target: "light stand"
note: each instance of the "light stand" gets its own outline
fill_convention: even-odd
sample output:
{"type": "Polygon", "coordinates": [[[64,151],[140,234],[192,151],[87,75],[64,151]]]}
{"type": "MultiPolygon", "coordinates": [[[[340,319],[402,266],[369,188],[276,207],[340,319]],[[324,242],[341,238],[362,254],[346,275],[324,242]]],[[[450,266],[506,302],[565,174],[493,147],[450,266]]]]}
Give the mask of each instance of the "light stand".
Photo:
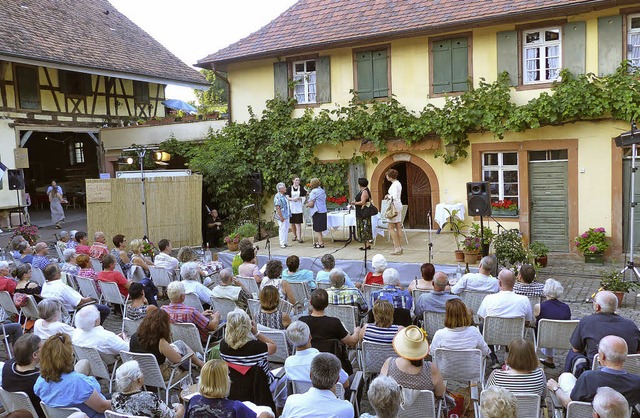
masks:
{"type": "Polygon", "coordinates": [[[432,230],[432,224],[431,211],[429,211],[428,214],[428,257],[429,263],[432,263],[434,255],[433,252],[432,230]]]}
{"type": "MultiPolygon", "coordinates": [[[[146,196],[144,169],[144,159],[148,150],[157,150],[159,147],[141,147],[139,148],[131,148],[122,150],[126,152],[131,151],[135,151],[138,156],[139,160],[141,176],[141,202],[143,210],[142,213],[143,219],[143,240],[148,240],[148,218],[145,194],[146,196]]],[[[133,159],[132,159],[127,163],[131,164],[133,163],[133,159]]]]}

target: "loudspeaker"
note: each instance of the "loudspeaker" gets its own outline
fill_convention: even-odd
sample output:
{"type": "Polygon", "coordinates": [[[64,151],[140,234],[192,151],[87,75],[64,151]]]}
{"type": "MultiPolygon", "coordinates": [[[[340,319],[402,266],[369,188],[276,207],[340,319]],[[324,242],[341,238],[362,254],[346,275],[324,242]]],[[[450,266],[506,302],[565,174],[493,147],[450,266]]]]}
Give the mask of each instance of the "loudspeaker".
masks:
{"type": "Polygon", "coordinates": [[[476,216],[491,216],[491,201],[490,182],[468,182],[467,184],[468,206],[469,214],[476,216]]]}
{"type": "Polygon", "coordinates": [[[261,194],[263,190],[262,184],[263,182],[262,177],[262,173],[260,172],[249,173],[249,186],[250,194],[261,194]]]}
{"type": "Polygon", "coordinates": [[[24,190],[25,186],[25,183],[22,169],[9,169],[8,172],[8,181],[10,190],[24,190]]]}

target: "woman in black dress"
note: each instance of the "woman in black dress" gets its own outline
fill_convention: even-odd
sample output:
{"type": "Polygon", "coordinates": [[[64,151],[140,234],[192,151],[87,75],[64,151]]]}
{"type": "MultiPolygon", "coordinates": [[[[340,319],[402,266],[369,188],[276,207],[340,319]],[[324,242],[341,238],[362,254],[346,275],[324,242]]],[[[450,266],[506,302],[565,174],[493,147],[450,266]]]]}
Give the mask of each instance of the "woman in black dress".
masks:
{"type": "Polygon", "coordinates": [[[373,239],[372,230],[371,217],[364,217],[362,211],[365,204],[371,200],[371,194],[368,188],[368,180],[365,178],[358,178],[359,189],[360,189],[354,200],[351,204],[355,205],[356,211],[355,215],[356,217],[356,221],[357,233],[364,246],[360,248],[361,250],[370,249],[371,247],[371,240],[373,239]]]}

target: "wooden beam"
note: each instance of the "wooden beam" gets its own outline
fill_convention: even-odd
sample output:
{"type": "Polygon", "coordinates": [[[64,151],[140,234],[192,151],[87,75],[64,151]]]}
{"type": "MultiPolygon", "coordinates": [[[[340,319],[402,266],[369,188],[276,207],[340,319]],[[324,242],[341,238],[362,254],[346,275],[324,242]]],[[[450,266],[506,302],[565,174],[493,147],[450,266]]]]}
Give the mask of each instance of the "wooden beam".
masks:
{"type": "MultiPolygon", "coordinates": [[[[97,102],[98,93],[100,78],[102,76],[98,75],[96,78],[96,82],[94,90],[92,107],[91,114],[91,115],[95,115],[96,104],[97,102]]],[[[106,90],[106,86],[105,84],[105,88],[106,90]]]]}
{"type": "Polygon", "coordinates": [[[33,130],[31,130],[25,132],[20,141],[20,147],[23,148],[33,132],[33,130]]]}
{"type": "MultiPolygon", "coordinates": [[[[125,98],[126,109],[127,107],[128,116],[134,116],[131,111],[128,100],[126,99],[125,98]]],[[[126,96],[126,91],[124,86],[123,79],[118,79],[120,83],[121,88],[124,96],[125,94],[126,96]]]]}
{"type": "Polygon", "coordinates": [[[51,93],[53,97],[54,102],[56,106],[56,109],[60,112],[61,110],[60,105],[57,98],[56,91],[53,86],[49,73],[48,69],[47,67],[43,67],[47,82],[50,88],[51,93]]]}

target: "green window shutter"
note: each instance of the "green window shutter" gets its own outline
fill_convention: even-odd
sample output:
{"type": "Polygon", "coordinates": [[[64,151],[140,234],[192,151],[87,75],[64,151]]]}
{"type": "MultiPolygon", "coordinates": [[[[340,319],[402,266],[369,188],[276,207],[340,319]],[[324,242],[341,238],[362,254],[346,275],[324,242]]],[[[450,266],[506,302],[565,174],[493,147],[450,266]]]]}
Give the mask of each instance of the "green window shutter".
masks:
{"type": "Polygon", "coordinates": [[[16,69],[16,78],[19,101],[19,107],[22,109],[40,109],[39,80],[38,68],[17,66],[16,69]]]}
{"type": "Polygon", "coordinates": [[[498,74],[499,74],[506,70],[509,74],[510,86],[518,86],[518,70],[519,66],[518,45],[518,37],[516,31],[506,31],[497,33],[497,64],[498,74]]]}
{"type": "Polygon", "coordinates": [[[65,93],[67,93],[68,88],[67,85],[67,71],[62,70],[58,70],[58,76],[59,86],[60,92],[65,93]]]}
{"type": "Polygon", "coordinates": [[[622,15],[616,15],[614,16],[602,17],[598,18],[598,75],[602,76],[614,73],[616,69],[620,64],[623,58],[622,45],[623,40],[622,25],[622,15]]]}
{"type": "Polygon", "coordinates": [[[287,100],[289,96],[288,79],[288,62],[277,62],[273,64],[274,68],[274,94],[275,98],[279,98],[283,100],[287,100]]]}
{"type": "Polygon", "coordinates": [[[384,50],[376,51],[372,52],[373,76],[373,97],[378,98],[389,97],[388,78],[388,70],[387,49],[384,50]]]}
{"type": "Polygon", "coordinates": [[[435,42],[432,43],[432,50],[433,62],[432,66],[433,70],[433,92],[437,94],[451,92],[452,90],[452,65],[451,40],[448,39],[435,42]]]}
{"type": "Polygon", "coordinates": [[[583,20],[578,22],[571,22],[564,25],[563,36],[564,36],[562,48],[563,48],[563,68],[566,68],[574,74],[584,74],[586,71],[586,24],[583,20]]]}
{"type": "Polygon", "coordinates": [[[330,56],[324,56],[316,58],[316,103],[326,103],[331,102],[331,93],[330,70],[330,56]]]}
{"type": "Polygon", "coordinates": [[[468,57],[468,38],[459,38],[451,40],[452,84],[452,91],[459,92],[468,90],[468,68],[469,64],[468,57]]]}
{"type": "Polygon", "coordinates": [[[372,55],[371,51],[362,51],[357,53],[356,58],[356,66],[357,82],[356,91],[357,95],[360,100],[369,100],[373,98],[373,74],[372,55]]]}

